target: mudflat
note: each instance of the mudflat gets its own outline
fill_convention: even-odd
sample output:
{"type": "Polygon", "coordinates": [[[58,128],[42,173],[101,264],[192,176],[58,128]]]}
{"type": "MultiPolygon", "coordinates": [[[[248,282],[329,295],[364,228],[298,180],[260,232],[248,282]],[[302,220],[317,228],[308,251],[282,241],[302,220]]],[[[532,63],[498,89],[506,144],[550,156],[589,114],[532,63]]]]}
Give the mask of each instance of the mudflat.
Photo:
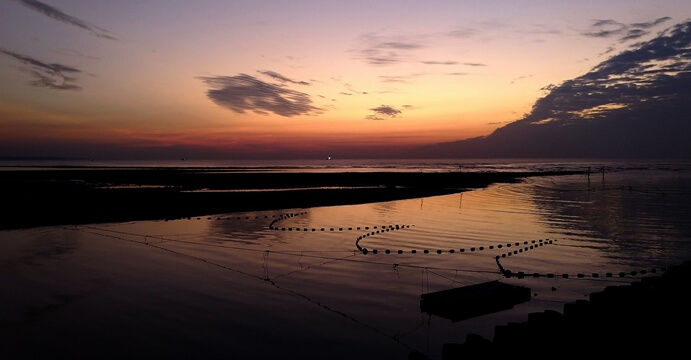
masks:
{"type": "Polygon", "coordinates": [[[28,168],[24,169],[4,169],[0,171],[0,194],[5,202],[0,214],[0,230],[60,225],[147,220],[158,220],[202,216],[231,212],[285,209],[366,203],[414,198],[448,194],[487,186],[493,183],[519,181],[523,178],[534,176],[554,176],[570,174],[575,172],[511,172],[487,173],[455,172],[435,173],[413,172],[256,172],[218,169],[192,168],[57,168],[43,169],[28,168]]]}

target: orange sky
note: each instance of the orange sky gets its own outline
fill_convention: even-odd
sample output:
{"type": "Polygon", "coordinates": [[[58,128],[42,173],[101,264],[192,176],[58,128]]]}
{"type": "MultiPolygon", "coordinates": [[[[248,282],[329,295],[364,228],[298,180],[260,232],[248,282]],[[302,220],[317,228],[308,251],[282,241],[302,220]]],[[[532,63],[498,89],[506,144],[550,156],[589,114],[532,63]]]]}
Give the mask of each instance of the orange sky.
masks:
{"type": "Polygon", "coordinates": [[[638,40],[648,38],[691,13],[691,3],[682,1],[573,2],[563,1],[418,2],[414,1],[346,2],[303,1],[187,2],[150,1],[137,2],[15,1],[0,2],[0,156],[51,156],[116,158],[178,157],[185,151],[190,157],[239,158],[257,154],[268,157],[323,157],[328,154],[379,157],[407,147],[483,136],[529,112],[535,101],[546,93],[542,88],[584,74],[595,65],[638,40]],[[636,40],[622,40],[636,30],[636,40]]]}

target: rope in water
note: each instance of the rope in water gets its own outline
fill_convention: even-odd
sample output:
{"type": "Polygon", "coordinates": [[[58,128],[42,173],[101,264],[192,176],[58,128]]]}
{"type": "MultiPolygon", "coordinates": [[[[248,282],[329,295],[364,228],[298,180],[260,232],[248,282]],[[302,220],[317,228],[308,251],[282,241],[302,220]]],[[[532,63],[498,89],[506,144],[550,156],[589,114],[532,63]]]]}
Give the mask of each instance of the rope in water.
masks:
{"type": "MultiPolygon", "coordinates": [[[[636,270],[625,272],[611,272],[586,274],[582,273],[571,274],[565,273],[560,274],[550,273],[536,273],[514,272],[502,266],[500,259],[527,252],[536,248],[546,245],[554,244],[557,240],[545,239],[509,243],[456,249],[423,249],[419,251],[415,249],[406,250],[400,249],[369,249],[361,246],[360,241],[366,238],[387,232],[405,229],[409,229],[413,225],[382,225],[380,230],[372,231],[357,237],[355,244],[357,248],[363,255],[394,254],[402,255],[407,254],[452,254],[456,253],[460,254],[468,252],[472,253],[487,250],[515,248],[494,257],[502,277],[510,278],[514,277],[520,279],[528,277],[537,278],[541,277],[550,278],[560,278],[567,279],[571,278],[582,279],[588,278],[593,279],[634,277],[638,275],[655,274],[659,271],[666,272],[666,267],[636,270]]],[[[285,231],[285,227],[278,228],[273,225],[282,220],[306,214],[306,212],[291,214],[284,214],[271,222],[269,229],[285,231]]],[[[351,231],[353,227],[339,227],[339,232],[346,228],[351,231]]],[[[369,230],[368,226],[354,228],[358,230],[364,229],[369,230]]],[[[395,267],[407,265],[401,264],[394,264],[395,267]]],[[[289,232],[293,228],[287,227],[289,232]]],[[[377,230],[377,225],[372,227],[377,230]]],[[[311,229],[316,232],[316,227],[311,229]]],[[[295,228],[298,232],[301,228],[295,228]]],[[[324,227],[319,231],[325,231],[324,227]]],[[[335,227],[329,230],[334,231],[335,227]]],[[[420,267],[428,269],[428,267],[420,267]]]]}

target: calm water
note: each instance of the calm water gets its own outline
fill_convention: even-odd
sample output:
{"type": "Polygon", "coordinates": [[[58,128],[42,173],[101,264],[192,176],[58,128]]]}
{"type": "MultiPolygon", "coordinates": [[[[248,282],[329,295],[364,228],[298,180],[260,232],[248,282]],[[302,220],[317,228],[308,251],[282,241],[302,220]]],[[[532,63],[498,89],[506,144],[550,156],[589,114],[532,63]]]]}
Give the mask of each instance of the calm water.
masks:
{"type": "MultiPolygon", "coordinates": [[[[628,283],[689,259],[691,252],[691,165],[672,162],[523,161],[519,163],[467,161],[411,162],[342,163],[329,169],[418,169],[428,171],[486,171],[585,168],[592,166],[592,175],[529,178],[518,184],[499,184],[484,189],[443,196],[361,205],[290,209],[279,211],[218,214],[189,219],[43,228],[0,232],[0,322],[3,333],[0,357],[114,358],[151,356],[169,358],[201,358],[406,359],[412,350],[440,359],[444,342],[463,342],[469,332],[491,339],[496,325],[526,320],[529,313],[549,309],[561,311],[565,303],[580,299],[607,286],[628,283]],[[420,312],[420,294],[475,284],[492,280],[529,287],[533,297],[512,309],[457,322],[420,312]],[[499,272],[499,265],[515,274],[521,272],[531,276],[506,278],[499,272]],[[369,249],[366,255],[358,250],[358,246],[369,249]]],[[[261,163],[255,169],[282,171],[282,166],[261,163]]],[[[321,168],[315,164],[293,164],[306,172],[321,168]]]]}

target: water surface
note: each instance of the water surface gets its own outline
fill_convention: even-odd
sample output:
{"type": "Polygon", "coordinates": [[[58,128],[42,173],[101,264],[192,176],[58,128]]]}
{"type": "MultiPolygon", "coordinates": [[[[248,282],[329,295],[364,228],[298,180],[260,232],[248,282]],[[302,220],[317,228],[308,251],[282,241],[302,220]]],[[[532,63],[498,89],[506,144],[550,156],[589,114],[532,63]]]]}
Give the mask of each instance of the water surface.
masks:
{"type": "Polygon", "coordinates": [[[38,228],[0,232],[0,280],[2,351],[5,358],[31,357],[116,358],[145,355],[169,358],[211,357],[280,358],[406,359],[413,350],[439,359],[444,342],[463,342],[470,332],[491,339],[496,325],[526,320],[529,313],[550,309],[561,311],[565,303],[585,298],[609,285],[630,283],[690,259],[691,227],[685,217],[691,212],[691,193],[688,167],[660,164],[608,164],[604,177],[593,164],[592,175],[529,178],[519,184],[499,184],[483,189],[442,196],[370,204],[223,214],[188,219],[38,228]],[[420,311],[420,295],[494,280],[531,288],[532,299],[509,310],[456,322],[420,311]],[[507,278],[499,269],[527,275],[507,278]]]}

